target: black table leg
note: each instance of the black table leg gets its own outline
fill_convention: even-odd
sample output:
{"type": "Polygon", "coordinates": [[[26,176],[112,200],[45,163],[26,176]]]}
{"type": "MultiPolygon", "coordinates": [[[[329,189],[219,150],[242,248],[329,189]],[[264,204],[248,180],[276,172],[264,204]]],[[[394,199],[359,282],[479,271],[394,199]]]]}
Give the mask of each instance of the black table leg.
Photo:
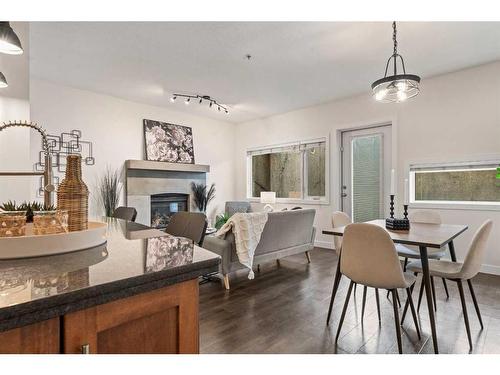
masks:
{"type": "Polygon", "coordinates": [[[336,271],[334,278],[334,282],[329,307],[327,318],[327,325],[329,325],[329,323],[332,311],[333,305],[340,281],[342,275],[340,271],[340,255],[339,255],[337,264],[336,271]]]}
{"type": "Polygon", "coordinates": [[[429,268],[427,248],[424,245],[419,247],[420,252],[422,269],[423,276],[422,281],[424,283],[430,321],[432,336],[435,355],[439,353],[435,320],[435,313],[433,303],[431,284],[429,268]]]}
{"type": "Polygon", "coordinates": [[[456,257],[454,245],[453,241],[450,241],[448,245],[450,253],[451,260],[454,262],[456,262],[456,257]]]}

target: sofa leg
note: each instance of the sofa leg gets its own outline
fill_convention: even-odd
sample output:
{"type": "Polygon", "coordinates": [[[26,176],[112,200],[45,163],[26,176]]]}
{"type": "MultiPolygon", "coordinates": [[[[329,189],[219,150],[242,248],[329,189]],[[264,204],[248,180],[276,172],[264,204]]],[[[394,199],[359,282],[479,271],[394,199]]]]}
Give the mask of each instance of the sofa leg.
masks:
{"type": "Polygon", "coordinates": [[[278,258],[276,261],[278,267],[280,267],[281,263],[280,265],[280,261],[278,258]]]}
{"type": "Polygon", "coordinates": [[[260,272],[260,264],[258,264],[257,267],[257,271],[260,272]]]}
{"type": "Polygon", "coordinates": [[[307,262],[310,263],[311,263],[311,259],[309,251],[306,251],[305,254],[307,258],[307,262]]]}
{"type": "Polygon", "coordinates": [[[224,286],[226,290],[229,290],[230,288],[229,278],[228,274],[224,274],[226,275],[223,275],[224,286]]]}

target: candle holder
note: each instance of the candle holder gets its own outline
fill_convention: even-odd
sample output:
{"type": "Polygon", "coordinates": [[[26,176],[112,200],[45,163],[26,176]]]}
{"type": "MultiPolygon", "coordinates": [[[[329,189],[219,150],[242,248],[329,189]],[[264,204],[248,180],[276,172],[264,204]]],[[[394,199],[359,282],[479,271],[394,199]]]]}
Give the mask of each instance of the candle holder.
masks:
{"type": "Polygon", "coordinates": [[[390,197],[390,217],[391,219],[394,218],[394,199],[395,195],[393,194],[391,194],[390,197]]]}
{"type": "Polygon", "coordinates": [[[399,219],[394,217],[394,197],[395,197],[392,193],[390,196],[390,217],[386,219],[386,229],[391,230],[404,231],[408,231],[410,228],[410,223],[407,217],[408,215],[407,210],[409,205],[404,205],[404,219],[399,219]]]}

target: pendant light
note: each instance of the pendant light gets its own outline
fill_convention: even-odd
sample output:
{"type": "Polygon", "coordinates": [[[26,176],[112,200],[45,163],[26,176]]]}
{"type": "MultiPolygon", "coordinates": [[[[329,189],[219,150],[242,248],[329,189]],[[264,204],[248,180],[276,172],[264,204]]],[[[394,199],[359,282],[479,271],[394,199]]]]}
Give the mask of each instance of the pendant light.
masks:
{"type": "Polygon", "coordinates": [[[6,79],[3,73],[1,71],[0,73],[0,88],[4,88],[8,87],[8,84],[6,79]]]}
{"type": "Polygon", "coordinates": [[[11,27],[9,22],[5,21],[0,21],[0,52],[7,54],[18,55],[23,53],[23,51],[20,40],[14,31],[11,27]]]}
{"type": "Polygon", "coordinates": [[[420,77],[416,75],[406,73],[403,57],[397,52],[397,35],[396,24],[395,20],[392,24],[393,30],[393,40],[394,48],[393,53],[388,60],[386,65],[384,77],[374,82],[371,86],[374,98],[378,101],[387,103],[394,102],[402,102],[419,94],[420,77]],[[388,69],[391,61],[393,65],[393,75],[387,76],[388,69]],[[398,74],[398,57],[402,68],[402,74],[398,74]]]}

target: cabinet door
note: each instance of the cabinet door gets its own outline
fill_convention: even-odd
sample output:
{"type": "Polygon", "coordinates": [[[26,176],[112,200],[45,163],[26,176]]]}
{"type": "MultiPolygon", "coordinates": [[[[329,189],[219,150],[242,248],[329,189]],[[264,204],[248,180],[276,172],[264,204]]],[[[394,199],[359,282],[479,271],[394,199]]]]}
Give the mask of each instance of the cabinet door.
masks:
{"type": "Polygon", "coordinates": [[[138,354],[143,353],[199,353],[198,300],[198,281],[196,279],[100,305],[68,314],[63,317],[64,343],[64,353],[105,353],[109,354],[122,353],[138,354]]]}
{"type": "Polygon", "coordinates": [[[0,332],[0,354],[57,354],[60,353],[59,318],[55,318],[47,320],[11,330],[0,332]]]}

